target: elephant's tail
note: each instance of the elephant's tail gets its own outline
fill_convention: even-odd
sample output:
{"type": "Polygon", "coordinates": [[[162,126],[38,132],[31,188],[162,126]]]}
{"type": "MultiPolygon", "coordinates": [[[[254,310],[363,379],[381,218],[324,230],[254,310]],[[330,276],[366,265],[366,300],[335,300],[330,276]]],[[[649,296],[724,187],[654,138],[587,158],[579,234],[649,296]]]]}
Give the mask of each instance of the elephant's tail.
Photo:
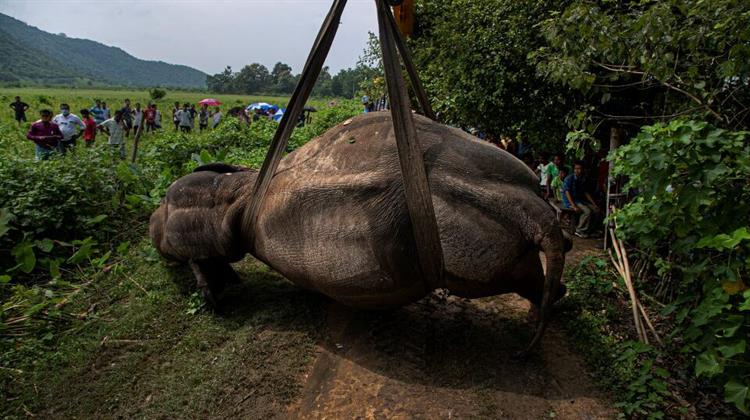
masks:
{"type": "Polygon", "coordinates": [[[542,297],[540,307],[540,316],[535,334],[524,353],[527,353],[531,351],[540,341],[549,321],[552,306],[560,290],[565,260],[566,245],[566,241],[560,228],[556,227],[547,231],[538,245],[544,254],[546,261],[546,266],[542,297]]]}

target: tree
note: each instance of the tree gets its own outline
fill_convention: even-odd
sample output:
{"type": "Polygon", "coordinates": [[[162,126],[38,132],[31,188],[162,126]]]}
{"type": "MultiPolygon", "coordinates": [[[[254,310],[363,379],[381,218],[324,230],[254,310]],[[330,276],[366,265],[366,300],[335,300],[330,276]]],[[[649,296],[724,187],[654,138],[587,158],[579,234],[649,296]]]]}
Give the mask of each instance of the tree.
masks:
{"type": "Polygon", "coordinates": [[[555,147],[562,143],[567,131],[565,117],[576,99],[575,93],[569,88],[551,83],[538,75],[534,61],[529,59],[528,54],[544,45],[545,40],[538,30],[538,24],[551,16],[562,7],[560,2],[549,0],[458,0],[450,2],[421,0],[416,3],[417,28],[411,44],[417,66],[435,110],[440,113],[446,122],[464,127],[474,127],[495,135],[522,136],[536,145],[537,149],[555,147]]]}
{"type": "Polygon", "coordinates": [[[573,2],[558,15],[551,16],[540,26],[548,44],[533,54],[540,72],[549,80],[562,83],[585,94],[588,100],[574,120],[575,128],[592,133],[603,120],[635,127],[679,117],[705,118],[724,128],[745,129],[750,125],[750,10],[748,3],[731,0],[678,0],[627,2],[608,0],[596,2],[578,0],[573,2]]]}
{"type": "Polygon", "coordinates": [[[291,94],[295,87],[298,79],[299,78],[293,75],[291,66],[281,62],[277,62],[272,70],[271,75],[273,86],[273,92],[284,94],[291,94]]]}
{"type": "Polygon", "coordinates": [[[331,84],[332,78],[329,67],[325,66],[321,71],[319,76],[317,80],[312,94],[319,97],[328,97],[332,96],[331,84]]]}
{"type": "Polygon", "coordinates": [[[216,74],[212,76],[211,75],[207,76],[206,81],[207,88],[210,92],[223,93],[229,93],[233,91],[233,87],[234,77],[231,66],[227,66],[223,72],[216,74]]]}
{"type": "Polygon", "coordinates": [[[234,86],[234,91],[245,94],[252,94],[269,92],[272,84],[272,78],[267,68],[259,63],[255,63],[245,66],[235,75],[233,84],[234,86]]]}

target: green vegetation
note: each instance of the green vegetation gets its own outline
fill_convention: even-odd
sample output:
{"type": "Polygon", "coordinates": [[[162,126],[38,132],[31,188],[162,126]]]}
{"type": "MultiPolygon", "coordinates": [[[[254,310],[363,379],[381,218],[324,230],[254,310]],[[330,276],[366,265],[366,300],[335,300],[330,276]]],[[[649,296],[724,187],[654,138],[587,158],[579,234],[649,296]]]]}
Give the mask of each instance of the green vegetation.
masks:
{"type": "MultiPolygon", "coordinates": [[[[731,0],[681,0],[624,2],[615,0],[550,2],[544,0],[439,2],[424,0],[417,2],[417,32],[412,44],[429,95],[447,122],[466,127],[476,127],[496,136],[504,135],[531,141],[537,151],[566,149],[579,157],[597,151],[617,131],[627,144],[610,157],[614,171],[628,181],[626,189],[636,197],[619,212],[615,220],[642,268],[636,287],[655,297],[654,305],[667,305],[661,320],[669,333],[665,349],[632,349],[644,363],[675,351],[682,356],[669,369],[685,377],[680,379],[687,388],[700,385],[705,392],[723,396],[724,400],[747,415],[750,398],[749,303],[748,278],[750,235],[750,189],[747,175],[750,171],[750,77],[750,3],[731,0]],[[719,387],[712,389],[706,378],[719,387]]],[[[661,405],[662,395],[641,377],[622,375],[622,386],[639,391],[624,399],[623,414],[639,417],[661,405]]],[[[613,336],[602,348],[622,350],[628,341],[613,336]]],[[[624,372],[642,372],[646,365],[627,362],[624,372]]],[[[602,328],[614,320],[595,318],[602,328]]]]}
{"type": "MultiPolygon", "coordinates": [[[[87,415],[158,416],[205,412],[215,395],[225,395],[228,389],[255,389],[258,394],[240,395],[227,408],[226,416],[243,415],[232,411],[239,401],[248,413],[273,413],[293,400],[299,377],[306,367],[324,315],[322,301],[290,286],[266,267],[249,259],[241,264],[240,273],[254,282],[232,288],[228,298],[253,303],[218,316],[201,313],[202,301],[193,291],[189,273],[165,267],[145,238],[148,218],[172,181],[204,163],[218,160],[258,168],[278,124],[264,119],[246,127],[230,116],[214,130],[186,135],[172,131],[168,104],[174,100],[194,102],[202,98],[183,92],[169,92],[159,104],[164,113],[165,129],[142,137],[136,165],[118,160],[101,135],[92,148],[80,147],[74,152],[45,162],[34,162],[33,144],[25,139],[25,129],[4,118],[0,123],[0,176],[2,180],[0,222],[0,387],[6,398],[3,415],[22,416],[26,410],[48,416],[78,417],[87,415]],[[139,390],[130,389],[133,372],[138,372],[139,390]],[[204,368],[211,368],[217,375],[206,377],[204,368]],[[77,396],[61,403],[61,394],[77,396]],[[237,373],[237,365],[248,369],[237,373]]],[[[20,94],[36,109],[65,101],[74,109],[90,106],[92,97],[102,98],[115,106],[125,97],[145,103],[148,92],[23,90],[20,94]]],[[[360,112],[357,102],[343,102],[332,108],[312,101],[319,110],[308,125],[295,131],[288,150],[293,150],[334,125],[360,112]]],[[[222,95],[225,111],[237,102],[264,100],[283,104],[282,98],[244,98],[222,95]]],[[[8,100],[19,91],[0,92],[8,100]]],[[[132,136],[127,146],[132,151],[132,136]]]]}
{"type": "Polygon", "coordinates": [[[206,77],[205,73],[187,66],[169,64],[161,62],[140,60],[115,47],[106,46],[91,40],[70,38],[45,32],[6,15],[0,14],[0,52],[4,58],[0,61],[0,82],[7,84],[32,84],[94,86],[106,85],[140,87],[147,86],[163,86],[183,88],[205,88],[206,77]]]}
{"type": "Polygon", "coordinates": [[[665,313],[673,315],[676,325],[671,337],[682,341],[681,352],[695,357],[694,368],[696,376],[712,378],[723,386],[725,399],[743,412],[748,413],[750,377],[750,354],[747,350],[750,330],[750,291],[746,283],[750,269],[750,235],[748,231],[750,210],[750,189],[747,182],[750,169],[750,133],[725,131],[703,122],[674,120],[670,124],[647,127],[627,145],[619,149],[614,156],[616,172],[629,178],[629,187],[641,193],[617,214],[616,220],[623,235],[638,246],[655,268],[654,280],[642,286],[671,303],[665,313]]]}

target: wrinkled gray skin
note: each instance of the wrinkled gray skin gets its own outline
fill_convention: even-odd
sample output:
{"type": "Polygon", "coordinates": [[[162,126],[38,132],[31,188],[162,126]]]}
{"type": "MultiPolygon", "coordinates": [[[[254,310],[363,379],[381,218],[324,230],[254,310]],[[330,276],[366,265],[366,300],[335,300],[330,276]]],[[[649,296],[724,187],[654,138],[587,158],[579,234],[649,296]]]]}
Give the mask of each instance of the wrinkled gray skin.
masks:
{"type": "MultiPolygon", "coordinates": [[[[154,245],[165,258],[190,264],[207,299],[212,302],[227,282],[237,278],[228,263],[240,260],[248,251],[299,286],[320,292],[349,306],[372,309],[390,308],[409,304],[432,292],[420,277],[412,231],[404,196],[400,169],[390,114],[381,112],[362,115],[336,127],[282,159],[261,209],[255,236],[241,222],[257,172],[220,164],[207,166],[176,181],[167,192],[166,199],[151,217],[150,232],[154,245]]],[[[461,131],[415,115],[418,136],[424,155],[445,261],[445,286],[453,295],[472,298],[515,292],[542,307],[542,320],[532,345],[540,338],[552,301],[565,294],[560,284],[566,241],[551,208],[538,194],[538,177],[521,161],[494,146],[478,140],[461,131]],[[538,253],[544,251],[547,269],[546,278],[538,253]]]]}

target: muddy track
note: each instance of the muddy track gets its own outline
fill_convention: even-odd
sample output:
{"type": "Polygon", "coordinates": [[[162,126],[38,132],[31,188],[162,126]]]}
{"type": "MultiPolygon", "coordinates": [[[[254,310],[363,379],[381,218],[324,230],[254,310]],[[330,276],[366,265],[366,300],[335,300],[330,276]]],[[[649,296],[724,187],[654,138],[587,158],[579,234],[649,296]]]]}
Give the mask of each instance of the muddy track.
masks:
{"type": "MultiPolygon", "coordinates": [[[[531,338],[532,326],[526,321],[528,302],[514,295],[472,300],[434,295],[417,303],[390,313],[363,313],[333,303],[329,309],[325,339],[320,344],[317,358],[306,378],[301,399],[286,412],[289,418],[329,418],[574,418],[587,419],[615,417],[611,401],[594,386],[593,380],[586,372],[582,358],[572,350],[560,325],[553,322],[545,336],[540,350],[527,360],[515,360],[512,355],[522,349],[531,338]]],[[[574,250],[568,256],[568,263],[574,262],[593,249],[594,241],[577,241],[574,250]]]]}

